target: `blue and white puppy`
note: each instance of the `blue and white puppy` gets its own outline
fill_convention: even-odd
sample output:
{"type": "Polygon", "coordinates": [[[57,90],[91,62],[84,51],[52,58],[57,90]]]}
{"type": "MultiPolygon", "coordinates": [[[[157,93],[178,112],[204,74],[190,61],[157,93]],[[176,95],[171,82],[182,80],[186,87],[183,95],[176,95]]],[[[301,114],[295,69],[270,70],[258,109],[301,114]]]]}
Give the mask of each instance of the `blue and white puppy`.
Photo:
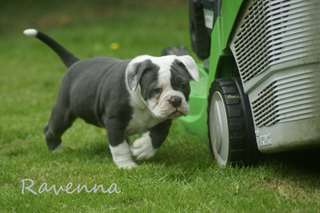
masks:
{"type": "Polygon", "coordinates": [[[120,168],[132,168],[136,166],[132,156],[138,160],[151,158],[167,137],[172,119],[188,113],[188,97],[190,93],[189,80],[198,80],[198,71],[195,61],[189,56],[168,56],[156,57],[145,55],[128,60],[123,60],[107,57],[97,57],[89,59],[80,60],[47,35],[34,29],[28,29],[23,32],[28,36],[34,36],[49,46],[62,60],[69,69],[63,79],[58,96],[47,125],[44,131],[46,140],[49,150],[55,150],[61,143],[61,138],[63,134],[72,124],[76,118],[81,118],[86,122],[108,130],[109,145],[114,163],[120,168]],[[128,136],[139,133],[143,135],[128,146],[128,136]]]}

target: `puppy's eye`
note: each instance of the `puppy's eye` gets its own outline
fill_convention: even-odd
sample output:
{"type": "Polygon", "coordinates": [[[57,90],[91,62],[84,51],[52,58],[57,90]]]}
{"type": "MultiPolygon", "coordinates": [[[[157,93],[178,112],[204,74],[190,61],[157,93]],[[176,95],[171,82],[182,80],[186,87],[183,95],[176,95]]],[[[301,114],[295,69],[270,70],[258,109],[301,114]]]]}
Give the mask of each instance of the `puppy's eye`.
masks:
{"type": "Polygon", "coordinates": [[[162,92],[162,88],[156,88],[152,90],[154,91],[153,92],[157,94],[160,94],[162,92]]]}
{"type": "Polygon", "coordinates": [[[156,88],[152,90],[152,94],[154,95],[158,95],[162,92],[162,88],[156,88]]]}

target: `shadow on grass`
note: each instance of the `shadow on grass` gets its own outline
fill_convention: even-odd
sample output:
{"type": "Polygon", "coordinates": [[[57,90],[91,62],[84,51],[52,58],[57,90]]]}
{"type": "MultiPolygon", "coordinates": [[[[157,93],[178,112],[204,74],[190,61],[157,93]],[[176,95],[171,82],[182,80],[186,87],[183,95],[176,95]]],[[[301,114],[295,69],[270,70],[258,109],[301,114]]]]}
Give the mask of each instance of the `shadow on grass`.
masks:
{"type": "Polygon", "coordinates": [[[48,150],[45,143],[41,149],[42,153],[41,156],[45,158],[49,161],[58,161],[62,163],[66,162],[73,163],[71,162],[78,163],[89,163],[87,162],[96,163],[104,163],[109,158],[111,162],[111,155],[105,144],[105,143],[94,141],[89,141],[84,144],[76,144],[72,143],[68,144],[68,141],[62,143],[61,147],[59,147],[53,151],[48,150]]]}
{"type": "Polygon", "coordinates": [[[311,190],[311,191],[320,189],[320,179],[319,181],[320,169],[319,163],[320,161],[320,149],[313,149],[311,150],[303,150],[274,154],[265,155],[259,164],[266,168],[266,169],[270,170],[270,177],[266,180],[272,188],[278,190],[282,187],[289,188],[287,187],[296,188],[291,191],[296,191],[305,192],[305,190],[311,190]]]}
{"type": "Polygon", "coordinates": [[[320,151],[319,147],[314,149],[294,151],[276,154],[272,154],[264,156],[264,161],[268,163],[268,162],[272,162],[273,164],[284,165],[289,169],[295,172],[299,172],[309,174],[320,174],[320,151]]]}
{"type": "MultiPolygon", "coordinates": [[[[163,145],[154,158],[138,163],[153,169],[160,169],[167,173],[169,179],[177,181],[189,182],[201,174],[207,176],[220,170],[212,158],[206,143],[200,141],[182,134],[169,137],[167,142],[163,145]]],[[[294,185],[299,185],[305,187],[319,189],[320,185],[319,177],[320,171],[320,149],[314,149],[312,150],[294,151],[286,153],[264,155],[262,160],[258,163],[252,166],[245,166],[241,167],[237,166],[233,168],[229,167],[225,171],[221,171],[223,175],[221,176],[226,176],[239,173],[239,178],[247,173],[258,175],[263,171],[267,172],[267,182],[275,183],[290,182],[294,185]]],[[[56,154],[48,152],[44,142],[41,145],[32,143],[20,143],[3,146],[0,153],[11,158],[20,157],[34,153],[30,147],[35,147],[40,153],[39,158],[45,158],[49,161],[59,160],[59,162],[79,162],[85,163],[90,162],[96,164],[109,162],[108,163],[112,164],[112,157],[108,148],[108,144],[104,139],[99,140],[95,139],[79,144],[64,142],[62,152],[56,154]]]]}

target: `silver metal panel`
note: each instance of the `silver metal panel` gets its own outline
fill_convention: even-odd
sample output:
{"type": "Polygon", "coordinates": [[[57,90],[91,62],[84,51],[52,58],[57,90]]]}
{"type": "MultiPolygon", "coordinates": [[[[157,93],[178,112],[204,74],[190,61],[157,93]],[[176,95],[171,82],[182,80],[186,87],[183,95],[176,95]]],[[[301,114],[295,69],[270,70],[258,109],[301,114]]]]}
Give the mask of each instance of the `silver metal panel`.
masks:
{"type": "Polygon", "coordinates": [[[301,144],[312,145],[317,141],[320,145],[320,126],[317,124],[317,131],[313,131],[305,140],[298,136],[300,132],[292,132],[301,129],[301,123],[307,129],[314,129],[315,125],[320,118],[320,4],[320,0],[250,0],[242,16],[231,43],[231,48],[238,66],[245,92],[248,94],[253,115],[259,150],[264,151],[279,151],[294,147],[293,143],[301,146],[301,144]],[[297,138],[302,141],[297,142],[297,138]]]}
{"type": "Polygon", "coordinates": [[[257,128],[258,127],[271,126],[279,122],[283,122],[292,121],[309,118],[320,115],[320,96],[319,92],[320,72],[314,72],[317,68],[313,66],[305,68],[304,67],[295,72],[291,72],[286,75],[281,75],[273,78],[271,82],[263,89],[258,93],[258,97],[252,101],[252,107],[257,128]]]}

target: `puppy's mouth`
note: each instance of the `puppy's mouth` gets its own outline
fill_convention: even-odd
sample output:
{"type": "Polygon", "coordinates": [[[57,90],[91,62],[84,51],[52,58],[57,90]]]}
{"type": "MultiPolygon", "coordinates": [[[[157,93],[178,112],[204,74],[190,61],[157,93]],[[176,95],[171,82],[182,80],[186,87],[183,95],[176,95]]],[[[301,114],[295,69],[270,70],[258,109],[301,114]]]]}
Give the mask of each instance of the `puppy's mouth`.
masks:
{"type": "Polygon", "coordinates": [[[177,109],[174,110],[176,111],[174,111],[167,117],[172,118],[176,118],[180,116],[183,116],[188,115],[186,113],[181,111],[177,109]]]}

